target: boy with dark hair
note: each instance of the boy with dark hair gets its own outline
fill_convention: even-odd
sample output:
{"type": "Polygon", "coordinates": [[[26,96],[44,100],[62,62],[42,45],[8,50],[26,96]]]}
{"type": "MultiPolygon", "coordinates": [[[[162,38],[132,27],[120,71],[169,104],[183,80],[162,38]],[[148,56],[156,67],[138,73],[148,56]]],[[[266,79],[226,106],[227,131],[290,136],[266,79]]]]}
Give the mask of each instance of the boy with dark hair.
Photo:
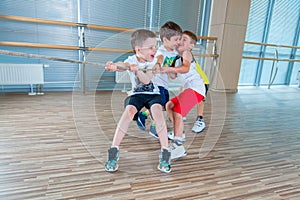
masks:
{"type": "MultiPolygon", "coordinates": [[[[178,53],[176,49],[180,41],[182,30],[180,26],[174,22],[169,21],[162,25],[159,32],[161,41],[164,45],[161,45],[157,51],[156,56],[158,60],[158,64],[159,64],[161,68],[169,68],[173,63],[176,59],[178,53]]],[[[169,79],[168,74],[159,73],[154,76],[153,81],[157,84],[160,91],[162,102],[163,108],[165,111],[165,106],[169,99],[169,90],[168,92],[169,84],[169,79]]],[[[145,121],[149,115],[149,112],[145,111],[139,113],[137,123],[140,129],[145,130],[145,121]]],[[[155,123],[156,122],[154,119],[154,123],[151,124],[149,133],[156,138],[158,138],[158,133],[157,135],[158,128],[155,123]]]]}
{"type": "Polygon", "coordinates": [[[173,79],[177,76],[182,83],[183,91],[177,96],[171,99],[166,105],[166,109],[170,120],[173,122],[174,130],[169,136],[173,141],[169,147],[171,151],[171,160],[180,158],[186,156],[186,152],[183,144],[185,140],[184,134],[183,132],[184,126],[182,117],[187,115],[190,110],[197,104],[203,100],[205,96],[205,87],[202,79],[196,70],[196,63],[191,51],[194,47],[196,43],[197,39],[196,35],[189,31],[184,31],[182,35],[180,44],[177,49],[182,59],[178,59],[174,68],[167,68],[162,71],[168,73],[173,79]]]}
{"type": "MultiPolygon", "coordinates": [[[[192,128],[192,132],[199,133],[201,133],[206,127],[203,117],[204,108],[204,104],[205,98],[204,100],[198,103],[197,106],[197,117],[192,128]]],[[[205,93],[206,95],[209,87],[209,80],[208,78],[202,69],[199,63],[196,60],[196,70],[197,72],[203,80],[204,81],[205,89],[205,93]]],[[[191,42],[194,43],[195,46],[197,41],[197,36],[193,33],[189,31],[184,31],[183,33],[191,38],[191,42]]],[[[186,117],[184,116],[183,116],[184,118],[186,117]]],[[[182,90],[181,88],[180,90],[182,90]]]]}

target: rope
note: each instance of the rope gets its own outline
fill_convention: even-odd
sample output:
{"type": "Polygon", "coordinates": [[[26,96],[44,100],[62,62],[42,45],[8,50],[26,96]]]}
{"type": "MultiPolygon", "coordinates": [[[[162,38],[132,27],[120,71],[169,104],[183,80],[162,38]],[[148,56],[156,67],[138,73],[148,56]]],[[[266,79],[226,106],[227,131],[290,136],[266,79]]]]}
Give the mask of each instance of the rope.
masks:
{"type": "MultiPolygon", "coordinates": [[[[97,63],[96,62],[82,61],[71,59],[60,58],[47,56],[40,55],[34,54],[30,54],[19,52],[15,52],[4,50],[0,50],[0,54],[2,54],[12,56],[17,56],[31,58],[43,59],[57,61],[66,62],[82,64],[86,64],[91,65],[105,67],[105,64],[97,63]]],[[[148,71],[152,71],[152,69],[139,69],[139,70],[144,72],[148,71]]],[[[128,69],[122,66],[118,66],[118,69],[126,70],[128,69]]]]}
{"type": "Polygon", "coordinates": [[[45,56],[34,54],[30,54],[18,52],[14,52],[5,50],[0,50],[0,54],[8,55],[13,56],[18,56],[32,58],[42,59],[58,61],[74,63],[83,64],[87,64],[96,66],[100,66],[104,67],[106,65],[99,63],[85,61],[82,61],[70,59],[59,58],[55,57],[45,56]]]}

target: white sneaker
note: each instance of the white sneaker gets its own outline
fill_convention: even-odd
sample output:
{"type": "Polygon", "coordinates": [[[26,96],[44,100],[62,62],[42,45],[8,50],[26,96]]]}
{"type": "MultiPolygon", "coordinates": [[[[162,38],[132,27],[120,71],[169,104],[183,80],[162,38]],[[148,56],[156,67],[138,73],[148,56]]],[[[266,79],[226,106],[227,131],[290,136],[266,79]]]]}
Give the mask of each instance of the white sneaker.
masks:
{"type": "MultiPolygon", "coordinates": [[[[174,140],[175,136],[174,135],[174,130],[168,132],[168,137],[170,140],[174,140]]],[[[181,140],[182,140],[183,143],[186,139],[186,136],[184,132],[183,132],[181,140]]]]}
{"type": "Polygon", "coordinates": [[[198,133],[202,132],[205,128],[206,127],[205,123],[203,119],[199,119],[199,117],[195,122],[193,128],[192,127],[192,132],[198,133]]]}
{"type": "Polygon", "coordinates": [[[187,154],[183,145],[179,145],[175,142],[171,142],[169,146],[169,149],[171,153],[171,160],[173,160],[181,158],[186,156],[187,154]]]}

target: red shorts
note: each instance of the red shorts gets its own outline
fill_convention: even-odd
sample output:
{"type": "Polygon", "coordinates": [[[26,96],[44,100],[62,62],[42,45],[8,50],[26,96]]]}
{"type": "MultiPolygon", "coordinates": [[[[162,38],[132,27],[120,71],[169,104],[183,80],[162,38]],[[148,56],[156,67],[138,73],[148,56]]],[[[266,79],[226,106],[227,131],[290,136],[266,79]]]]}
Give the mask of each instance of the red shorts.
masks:
{"type": "Polygon", "coordinates": [[[202,101],[204,98],[204,96],[189,88],[182,92],[177,96],[171,99],[171,100],[174,105],[173,111],[182,115],[182,116],[186,116],[191,109],[198,103],[202,101]]]}

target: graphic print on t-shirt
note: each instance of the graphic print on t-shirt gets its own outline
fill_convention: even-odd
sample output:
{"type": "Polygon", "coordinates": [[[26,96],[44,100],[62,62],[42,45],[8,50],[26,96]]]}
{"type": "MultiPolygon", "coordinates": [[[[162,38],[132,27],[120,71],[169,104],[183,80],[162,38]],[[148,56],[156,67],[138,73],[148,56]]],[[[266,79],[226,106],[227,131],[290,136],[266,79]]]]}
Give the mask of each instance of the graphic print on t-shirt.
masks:
{"type": "Polygon", "coordinates": [[[136,84],[137,82],[135,89],[134,87],[134,91],[135,93],[140,92],[153,92],[154,88],[154,86],[152,82],[152,80],[149,84],[145,84],[139,81],[137,77],[135,81],[136,81],[136,84]]]}
{"type": "Polygon", "coordinates": [[[177,57],[178,56],[174,56],[170,57],[166,56],[165,58],[162,66],[165,67],[171,67],[175,65],[173,63],[176,61],[177,57]]]}

